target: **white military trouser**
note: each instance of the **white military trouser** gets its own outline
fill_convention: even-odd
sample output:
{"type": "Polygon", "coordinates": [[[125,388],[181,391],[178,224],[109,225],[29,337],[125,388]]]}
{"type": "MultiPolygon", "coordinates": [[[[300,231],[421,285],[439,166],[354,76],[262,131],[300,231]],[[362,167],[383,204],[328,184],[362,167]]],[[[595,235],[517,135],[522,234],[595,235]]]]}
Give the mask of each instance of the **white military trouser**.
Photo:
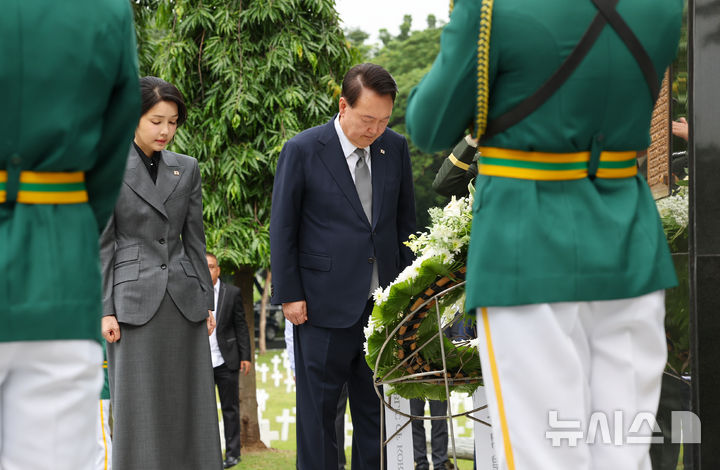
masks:
{"type": "Polygon", "coordinates": [[[24,341],[0,343],[0,470],[78,470],[91,469],[95,451],[95,438],[98,400],[102,383],[102,348],[95,340],[59,340],[55,341],[24,341]]]}
{"type": "Polygon", "coordinates": [[[612,301],[570,302],[477,309],[479,349],[493,432],[494,445],[500,469],[521,470],[650,469],[649,444],[660,394],[661,378],[666,362],[667,350],[664,328],[664,290],[639,297],[612,301]]]}
{"type": "Polygon", "coordinates": [[[97,420],[97,424],[94,467],[93,468],[99,470],[112,470],[112,446],[111,433],[109,424],[110,412],[110,399],[98,400],[96,407],[98,415],[97,420]]]}

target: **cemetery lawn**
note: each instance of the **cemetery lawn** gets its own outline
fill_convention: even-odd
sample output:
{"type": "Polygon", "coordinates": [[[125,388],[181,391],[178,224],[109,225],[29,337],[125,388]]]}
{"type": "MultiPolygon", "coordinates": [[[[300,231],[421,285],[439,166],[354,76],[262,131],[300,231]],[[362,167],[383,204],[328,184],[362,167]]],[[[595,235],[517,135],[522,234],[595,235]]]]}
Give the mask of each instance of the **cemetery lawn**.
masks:
{"type": "Polygon", "coordinates": [[[268,469],[275,470],[295,470],[295,451],[285,450],[269,449],[262,451],[253,450],[249,451],[243,450],[241,456],[242,460],[238,465],[231,468],[234,470],[264,470],[268,469]]]}
{"type": "MultiPolygon", "coordinates": [[[[261,431],[262,438],[269,444],[269,449],[265,451],[250,450],[242,449],[242,461],[233,470],[262,470],[266,469],[277,470],[292,470],[296,468],[295,462],[296,458],[295,389],[289,383],[285,383],[289,376],[286,357],[283,350],[268,350],[265,354],[257,356],[252,370],[256,373],[256,378],[259,409],[259,418],[262,430],[264,421],[266,432],[261,431]],[[261,396],[267,394],[267,398],[264,401],[265,409],[261,410],[262,402],[261,396]],[[265,370],[264,382],[262,370],[265,370]]],[[[459,460],[459,470],[471,470],[473,466],[471,461],[459,460]]],[[[345,447],[347,459],[346,469],[350,470],[350,462],[351,446],[345,447]]],[[[346,444],[351,442],[351,432],[346,428],[346,444]]],[[[346,415],[349,417],[349,407],[346,415]]]]}

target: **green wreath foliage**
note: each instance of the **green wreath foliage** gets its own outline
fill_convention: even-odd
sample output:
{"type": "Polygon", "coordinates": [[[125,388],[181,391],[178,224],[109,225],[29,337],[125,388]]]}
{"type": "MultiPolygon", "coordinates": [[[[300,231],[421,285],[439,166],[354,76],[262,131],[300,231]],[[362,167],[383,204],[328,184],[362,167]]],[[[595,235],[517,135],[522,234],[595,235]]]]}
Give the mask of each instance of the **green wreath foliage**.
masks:
{"type": "Polygon", "coordinates": [[[482,384],[476,339],[454,341],[439,332],[439,328],[446,329],[455,322],[462,321],[467,326],[474,324],[475,317],[464,313],[464,286],[454,287],[463,282],[471,224],[472,197],[453,199],[444,209],[434,208],[430,210],[432,224],[427,232],[411,237],[407,244],[419,257],[388,286],[375,292],[375,305],[366,332],[366,359],[379,381],[401,380],[392,383],[393,392],[406,398],[447,399],[444,377],[439,373],[419,378],[403,378],[419,372],[441,371],[443,367],[443,349],[450,390],[471,393],[482,384]]]}

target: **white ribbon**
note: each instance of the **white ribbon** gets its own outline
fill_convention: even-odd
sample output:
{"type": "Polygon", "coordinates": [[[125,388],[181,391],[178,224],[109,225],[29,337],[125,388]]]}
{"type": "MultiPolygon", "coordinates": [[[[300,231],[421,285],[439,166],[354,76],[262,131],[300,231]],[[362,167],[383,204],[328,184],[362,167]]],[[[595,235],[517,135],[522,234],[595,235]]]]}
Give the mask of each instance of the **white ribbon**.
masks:
{"type": "MultiPolygon", "coordinates": [[[[408,424],[402,430],[389,441],[386,447],[387,465],[387,470],[412,470],[414,467],[413,444],[412,437],[412,425],[408,424]]],[[[389,399],[393,409],[391,409],[385,405],[386,438],[390,438],[399,429],[409,421],[409,418],[396,413],[393,408],[409,415],[410,414],[410,405],[409,400],[398,395],[388,393],[389,387],[385,384],[384,389],[385,396],[389,399]]]]}
{"type": "MultiPolygon", "coordinates": [[[[496,457],[494,453],[492,436],[490,427],[482,423],[474,421],[474,433],[476,460],[476,465],[478,470],[495,470],[499,468],[496,457]]],[[[481,406],[487,405],[487,401],[484,387],[480,386],[474,393],[472,397],[473,401],[473,409],[478,408],[481,406]]],[[[487,408],[474,412],[473,416],[477,419],[490,423],[490,416],[487,408]]]]}

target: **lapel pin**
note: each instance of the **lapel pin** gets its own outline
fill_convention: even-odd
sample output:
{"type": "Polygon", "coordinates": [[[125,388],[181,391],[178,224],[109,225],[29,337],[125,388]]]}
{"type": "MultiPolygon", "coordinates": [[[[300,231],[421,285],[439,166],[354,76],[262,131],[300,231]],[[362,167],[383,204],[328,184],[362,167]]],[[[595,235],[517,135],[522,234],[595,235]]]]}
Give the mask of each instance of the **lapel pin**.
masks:
{"type": "Polygon", "coordinates": [[[181,173],[177,170],[174,170],[173,173],[175,176],[179,176],[180,174],[181,173]]]}
{"type": "Polygon", "coordinates": [[[384,149],[380,149],[380,153],[384,155],[385,154],[385,150],[384,149]]]}

